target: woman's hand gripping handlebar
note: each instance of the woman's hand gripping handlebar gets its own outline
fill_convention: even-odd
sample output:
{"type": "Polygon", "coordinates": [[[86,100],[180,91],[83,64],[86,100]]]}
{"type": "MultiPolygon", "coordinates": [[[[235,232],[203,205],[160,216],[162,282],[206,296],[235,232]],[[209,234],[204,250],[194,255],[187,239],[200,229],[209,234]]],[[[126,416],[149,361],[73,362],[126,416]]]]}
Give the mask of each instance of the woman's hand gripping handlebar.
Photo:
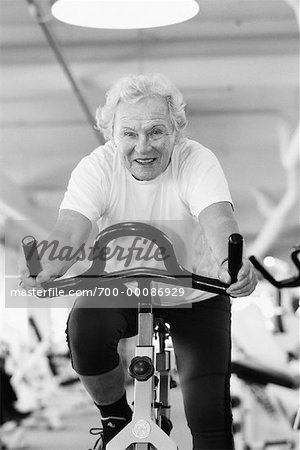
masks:
{"type": "MultiPolygon", "coordinates": [[[[172,243],[166,235],[155,227],[147,224],[136,222],[126,222],[108,227],[98,235],[93,248],[92,259],[92,263],[89,269],[81,275],[63,279],[57,279],[53,281],[42,283],[43,293],[37,296],[44,298],[51,297],[59,291],[61,295],[68,295],[69,291],[79,290],[81,287],[89,278],[97,280],[101,286],[108,282],[119,279],[127,281],[145,278],[162,283],[171,284],[200,290],[218,294],[225,294],[230,284],[224,283],[217,279],[207,277],[192,273],[187,270],[179,264],[175,255],[172,243]],[[155,243],[162,253],[165,269],[138,267],[109,273],[105,273],[107,249],[108,243],[117,238],[125,236],[133,236],[145,238],[155,243]]],[[[232,281],[237,280],[237,275],[242,264],[242,257],[243,239],[241,235],[237,234],[230,235],[228,246],[228,268],[232,281]]],[[[37,261],[39,261],[38,253],[36,243],[33,237],[31,247],[29,242],[27,242],[24,251],[28,269],[31,274],[37,276],[37,261]]]]}

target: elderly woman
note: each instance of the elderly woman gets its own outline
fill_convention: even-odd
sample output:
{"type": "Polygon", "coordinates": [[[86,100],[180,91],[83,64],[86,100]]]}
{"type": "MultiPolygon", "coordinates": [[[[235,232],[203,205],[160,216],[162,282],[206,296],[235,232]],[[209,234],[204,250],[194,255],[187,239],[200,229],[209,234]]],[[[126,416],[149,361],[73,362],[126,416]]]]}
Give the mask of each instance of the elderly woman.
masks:
{"type": "MultiPolygon", "coordinates": [[[[141,75],[122,78],[107,93],[105,106],[97,110],[97,122],[107,141],[80,162],[73,172],[61,206],[57,223],[49,239],[58,239],[62,246],[71,245],[77,249],[88,239],[93,223],[97,221],[101,229],[121,221],[136,221],[150,223],[161,228],[173,241],[179,262],[193,272],[219,278],[222,282],[231,283],[227,265],[227,244],[229,235],[239,231],[233,214],[232,201],[223,172],[214,154],[197,142],[184,138],[183,131],[186,125],[185,106],[181,93],[171,82],[161,75],[147,76],[141,75]]],[[[163,296],[157,299],[170,325],[188,425],[192,433],[193,449],[233,449],[233,444],[229,386],[230,376],[230,295],[236,297],[249,295],[255,289],[256,281],[254,271],[249,261],[244,259],[236,282],[227,289],[228,297],[187,289],[184,298],[163,296]]],[[[103,426],[102,447],[131,420],[132,412],[127,402],[124,384],[124,375],[117,348],[120,339],[137,334],[137,312],[132,301],[128,303],[120,294],[118,298],[97,299],[97,306],[87,297],[77,299],[68,321],[67,333],[73,367],[101,413],[103,426]]],[[[43,259],[43,269],[36,281],[24,273],[23,284],[31,287],[64,274],[73,262],[63,261],[48,261],[43,259]]],[[[122,257],[108,260],[109,271],[124,268],[122,257]]],[[[135,266],[146,262],[137,258],[135,266]]]]}

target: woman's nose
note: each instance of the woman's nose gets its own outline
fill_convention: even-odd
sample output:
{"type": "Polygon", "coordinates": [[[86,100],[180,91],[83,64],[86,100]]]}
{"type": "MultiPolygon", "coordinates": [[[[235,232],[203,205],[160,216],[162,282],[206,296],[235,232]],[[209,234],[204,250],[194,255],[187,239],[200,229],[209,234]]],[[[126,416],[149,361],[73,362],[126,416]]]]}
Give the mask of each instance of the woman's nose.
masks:
{"type": "Polygon", "coordinates": [[[140,136],[139,136],[138,140],[136,143],[135,150],[139,153],[147,153],[148,149],[148,144],[147,137],[143,135],[142,135],[140,136]]]}

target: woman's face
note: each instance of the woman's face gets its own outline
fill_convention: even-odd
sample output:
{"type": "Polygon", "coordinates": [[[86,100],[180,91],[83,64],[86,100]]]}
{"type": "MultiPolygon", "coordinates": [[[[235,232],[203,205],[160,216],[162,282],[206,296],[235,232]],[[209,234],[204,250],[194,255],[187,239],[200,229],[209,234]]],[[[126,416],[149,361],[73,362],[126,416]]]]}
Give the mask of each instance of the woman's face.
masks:
{"type": "Polygon", "coordinates": [[[151,180],[155,178],[165,171],[169,163],[175,142],[176,133],[170,119],[167,103],[163,98],[157,97],[147,97],[133,104],[126,103],[122,101],[118,105],[114,121],[113,140],[118,149],[121,153],[126,167],[133,176],[140,180],[151,180]]]}

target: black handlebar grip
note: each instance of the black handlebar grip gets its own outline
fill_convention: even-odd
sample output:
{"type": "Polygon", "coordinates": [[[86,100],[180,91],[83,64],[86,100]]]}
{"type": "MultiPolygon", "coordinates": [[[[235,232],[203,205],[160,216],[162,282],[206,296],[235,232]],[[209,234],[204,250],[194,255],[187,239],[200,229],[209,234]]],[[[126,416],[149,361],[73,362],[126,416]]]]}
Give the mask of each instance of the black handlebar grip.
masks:
{"type": "Polygon", "coordinates": [[[22,239],[22,242],[23,250],[27,264],[27,266],[29,270],[30,276],[35,278],[42,270],[42,267],[40,261],[37,247],[37,243],[36,239],[32,236],[27,236],[22,239]]]}
{"type": "Polygon", "coordinates": [[[231,279],[231,284],[237,281],[237,276],[240,269],[242,265],[243,253],[243,238],[239,233],[234,233],[229,236],[228,245],[228,269],[231,279]]]}

